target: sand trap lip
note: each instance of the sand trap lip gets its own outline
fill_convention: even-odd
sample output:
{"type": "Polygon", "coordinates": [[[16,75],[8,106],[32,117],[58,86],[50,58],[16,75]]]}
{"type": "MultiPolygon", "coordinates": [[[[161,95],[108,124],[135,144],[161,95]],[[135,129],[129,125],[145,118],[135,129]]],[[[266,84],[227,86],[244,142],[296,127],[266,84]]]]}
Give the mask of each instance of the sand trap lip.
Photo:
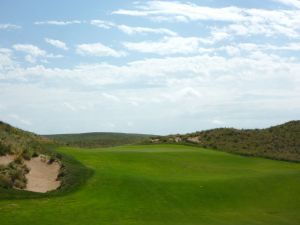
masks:
{"type": "Polygon", "coordinates": [[[7,165],[14,160],[15,156],[11,155],[6,155],[4,156],[0,156],[0,165],[5,165],[3,166],[7,165]]]}
{"type": "Polygon", "coordinates": [[[25,161],[26,166],[30,169],[30,173],[26,174],[27,182],[26,188],[24,190],[35,192],[39,192],[44,193],[50,191],[55,190],[59,187],[61,183],[57,178],[61,167],[59,163],[55,162],[51,163],[53,164],[48,164],[41,156],[39,157],[33,158],[29,161],[25,161]]]}

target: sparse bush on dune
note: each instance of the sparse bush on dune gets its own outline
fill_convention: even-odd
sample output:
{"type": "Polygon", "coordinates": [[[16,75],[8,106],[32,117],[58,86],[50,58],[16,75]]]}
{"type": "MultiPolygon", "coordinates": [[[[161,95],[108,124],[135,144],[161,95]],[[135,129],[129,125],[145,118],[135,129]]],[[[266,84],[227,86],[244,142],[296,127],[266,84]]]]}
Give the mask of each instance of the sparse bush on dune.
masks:
{"type": "Polygon", "coordinates": [[[32,154],[33,153],[29,152],[30,151],[26,149],[22,152],[22,156],[24,160],[30,160],[32,156],[32,154]]]}
{"type": "Polygon", "coordinates": [[[30,159],[34,151],[35,152],[39,152],[43,149],[43,145],[46,144],[52,143],[52,141],[44,137],[42,137],[33,133],[24,131],[20,129],[10,126],[10,125],[0,121],[0,155],[5,155],[9,153],[18,155],[21,154],[25,157],[24,158],[30,159]]]}
{"type": "Polygon", "coordinates": [[[6,144],[2,143],[1,139],[0,141],[0,156],[8,154],[10,151],[10,146],[8,145],[4,145],[6,144]]]}
{"type": "Polygon", "coordinates": [[[25,175],[29,172],[29,170],[27,166],[21,163],[20,162],[17,158],[16,160],[15,160],[7,165],[8,166],[1,166],[0,169],[0,186],[6,188],[10,188],[14,187],[17,188],[22,189],[26,187],[27,180],[25,175]]]}
{"type": "Polygon", "coordinates": [[[21,156],[23,155],[21,155],[17,156],[14,160],[14,163],[17,164],[18,164],[22,165],[24,161],[23,157],[21,156]]]}

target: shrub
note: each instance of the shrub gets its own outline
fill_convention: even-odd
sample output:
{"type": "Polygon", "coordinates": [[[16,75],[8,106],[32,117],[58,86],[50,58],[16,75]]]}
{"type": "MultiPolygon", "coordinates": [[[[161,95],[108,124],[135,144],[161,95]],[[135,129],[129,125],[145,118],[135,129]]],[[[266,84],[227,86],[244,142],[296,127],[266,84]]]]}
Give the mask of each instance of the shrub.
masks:
{"type": "Polygon", "coordinates": [[[14,187],[21,189],[23,189],[27,186],[26,185],[27,180],[15,180],[14,183],[14,187]]]}
{"type": "Polygon", "coordinates": [[[13,162],[17,164],[21,164],[19,165],[23,164],[23,160],[24,161],[22,156],[20,154],[19,156],[15,158],[13,162]]]}
{"type": "Polygon", "coordinates": [[[32,155],[33,158],[35,158],[39,156],[39,155],[35,150],[32,155]]]}
{"type": "Polygon", "coordinates": [[[6,189],[11,188],[13,187],[13,183],[8,174],[0,174],[0,186],[6,188],[6,189]]]}
{"type": "Polygon", "coordinates": [[[22,153],[22,155],[23,159],[28,160],[30,160],[32,156],[30,152],[28,150],[24,150],[22,153]]]}
{"type": "Polygon", "coordinates": [[[0,156],[3,155],[5,155],[9,153],[10,151],[10,146],[8,145],[6,145],[0,141],[0,156]]]}
{"type": "Polygon", "coordinates": [[[18,180],[22,180],[23,175],[24,177],[23,170],[21,168],[17,168],[15,169],[10,171],[10,175],[12,180],[14,181],[18,180]]]}
{"type": "Polygon", "coordinates": [[[62,155],[58,153],[57,152],[56,157],[57,159],[62,160],[62,155]]]}
{"type": "Polygon", "coordinates": [[[48,164],[51,164],[55,162],[56,160],[57,159],[53,156],[52,155],[48,161],[48,164]]]}

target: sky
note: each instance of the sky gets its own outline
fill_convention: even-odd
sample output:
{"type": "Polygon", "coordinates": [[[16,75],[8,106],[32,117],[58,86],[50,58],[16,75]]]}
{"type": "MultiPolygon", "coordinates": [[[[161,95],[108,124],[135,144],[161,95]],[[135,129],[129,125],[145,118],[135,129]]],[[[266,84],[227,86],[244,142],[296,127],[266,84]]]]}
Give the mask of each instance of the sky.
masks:
{"type": "Polygon", "coordinates": [[[0,119],[20,128],[42,134],[92,132],[121,132],[159,134],[183,133],[219,127],[252,128],[262,128],[293,120],[300,120],[300,0],[253,0],[153,1],[129,1],[123,0],[101,1],[76,1],[0,0],[0,119]]]}

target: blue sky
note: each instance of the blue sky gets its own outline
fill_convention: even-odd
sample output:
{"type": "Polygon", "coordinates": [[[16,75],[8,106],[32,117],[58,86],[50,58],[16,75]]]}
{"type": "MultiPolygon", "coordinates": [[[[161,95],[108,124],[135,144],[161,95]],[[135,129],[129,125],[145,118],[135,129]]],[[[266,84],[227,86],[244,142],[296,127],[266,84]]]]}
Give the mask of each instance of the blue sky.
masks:
{"type": "Polygon", "coordinates": [[[19,127],[42,134],[99,131],[110,131],[161,134],[189,132],[217,127],[259,128],[277,124],[291,120],[299,119],[300,111],[300,0],[226,1],[215,0],[193,1],[33,1],[12,1],[0,2],[0,119],[19,127]]]}

